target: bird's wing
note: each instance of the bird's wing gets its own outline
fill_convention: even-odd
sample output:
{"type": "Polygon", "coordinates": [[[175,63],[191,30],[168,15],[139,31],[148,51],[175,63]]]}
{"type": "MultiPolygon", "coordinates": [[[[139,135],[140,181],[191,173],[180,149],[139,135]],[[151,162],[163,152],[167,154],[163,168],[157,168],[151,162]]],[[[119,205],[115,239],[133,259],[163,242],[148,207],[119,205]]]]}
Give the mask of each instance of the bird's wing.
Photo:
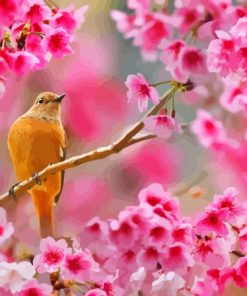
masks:
{"type": "MultiPolygon", "coordinates": [[[[65,172],[64,170],[60,172],[61,176],[60,186],[60,190],[58,194],[55,197],[54,203],[57,204],[59,200],[63,187],[64,179],[65,172]]],[[[61,156],[60,162],[61,161],[65,160],[66,156],[66,151],[65,147],[61,147],[60,145],[61,152],[60,156],[61,156]]]]}

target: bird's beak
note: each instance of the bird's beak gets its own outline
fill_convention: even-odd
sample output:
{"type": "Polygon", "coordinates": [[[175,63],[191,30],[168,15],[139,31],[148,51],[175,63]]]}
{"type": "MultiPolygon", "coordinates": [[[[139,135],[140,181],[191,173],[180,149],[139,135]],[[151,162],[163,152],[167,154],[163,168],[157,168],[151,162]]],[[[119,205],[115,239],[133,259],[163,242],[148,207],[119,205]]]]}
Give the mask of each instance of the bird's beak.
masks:
{"type": "Polygon", "coordinates": [[[60,103],[62,101],[66,94],[63,94],[59,96],[56,98],[56,101],[60,103]]]}

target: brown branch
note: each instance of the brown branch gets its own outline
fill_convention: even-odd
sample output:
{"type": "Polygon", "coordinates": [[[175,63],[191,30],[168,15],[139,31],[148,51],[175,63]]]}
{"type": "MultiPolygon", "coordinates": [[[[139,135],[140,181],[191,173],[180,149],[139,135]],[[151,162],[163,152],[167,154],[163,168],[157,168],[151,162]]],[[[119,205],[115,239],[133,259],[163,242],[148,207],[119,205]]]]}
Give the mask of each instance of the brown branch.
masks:
{"type": "Polygon", "coordinates": [[[245,255],[240,252],[236,250],[234,251],[231,252],[231,253],[236,256],[240,258],[245,257],[245,255]]]}
{"type": "Polygon", "coordinates": [[[48,7],[49,6],[51,8],[59,8],[59,6],[55,1],[51,0],[44,0],[44,1],[48,7]]]}
{"type": "MultiPolygon", "coordinates": [[[[144,119],[149,116],[157,114],[166,102],[170,95],[174,90],[174,88],[169,89],[160,100],[159,104],[152,107],[141,120],[134,125],[124,136],[114,143],[108,146],[98,148],[87,153],[72,157],[64,161],[49,165],[38,173],[38,177],[41,181],[45,179],[50,175],[57,173],[61,171],[75,167],[83,164],[89,162],[105,158],[113,154],[118,153],[127,147],[145,140],[150,139],[156,137],[153,135],[140,136],[139,138],[133,138],[144,128],[144,119]]],[[[21,195],[38,183],[31,177],[21,182],[12,188],[12,195],[16,196],[16,197],[21,195]]],[[[0,201],[11,196],[10,192],[6,192],[0,196],[0,201]]]]}

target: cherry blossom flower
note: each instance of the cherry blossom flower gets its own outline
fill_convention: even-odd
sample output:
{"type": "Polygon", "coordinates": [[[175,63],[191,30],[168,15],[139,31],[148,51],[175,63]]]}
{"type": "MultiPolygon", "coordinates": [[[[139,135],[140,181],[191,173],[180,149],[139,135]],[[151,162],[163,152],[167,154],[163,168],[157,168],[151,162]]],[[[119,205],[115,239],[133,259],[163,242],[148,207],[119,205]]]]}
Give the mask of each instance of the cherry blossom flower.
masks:
{"type": "Polygon", "coordinates": [[[146,131],[151,131],[158,136],[158,137],[167,139],[171,136],[173,132],[180,134],[182,133],[182,130],[180,126],[176,121],[175,118],[173,118],[167,115],[154,115],[152,116],[147,117],[144,121],[146,131]]]}
{"type": "Polygon", "coordinates": [[[148,108],[148,104],[149,100],[154,104],[158,104],[159,102],[159,97],[158,93],[154,87],[150,85],[142,74],[138,73],[137,75],[128,75],[127,79],[125,83],[128,89],[128,93],[127,94],[129,101],[133,101],[138,103],[139,110],[142,112],[148,108]]]}
{"type": "Polygon", "coordinates": [[[205,57],[199,49],[194,47],[185,47],[181,52],[180,58],[181,68],[189,73],[205,73],[206,68],[206,64],[205,57]]]}
{"type": "Polygon", "coordinates": [[[246,211],[246,210],[237,200],[238,192],[234,187],[230,187],[225,190],[223,195],[215,195],[214,198],[212,206],[220,210],[221,209],[226,209],[227,213],[226,220],[230,222],[234,222],[238,217],[245,215],[246,211]]]}
{"type": "Polygon", "coordinates": [[[162,52],[160,56],[161,61],[165,64],[167,64],[173,66],[177,64],[180,56],[181,51],[186,45],[184,41],[182,40],[174,40],[176,41],[167,42],[169,41],[162,42],[161,46],[162,50],[162,52]]]}
{"type": "Polygon", "coordinates": [[[45,44],[48,51],[52,53],[52,55],[56,58],[60,58],[63,56],[72,52],[72,50],[69,45],[71,36],[63,29],[61,28],[56,28],[50,35],[49,34],[45,40],[45,44]]]}
{"type": "Polygon", "coordinates": [[[169,27],[167,23],[167,20],[165,16],[157,13],[158,14],[153,14],[145,23],[134,37],[134,45],[137,46],[141,47],[141,50],[144,58],[150,60],[155,60],[156,58],[156,51],[158,47],[163,39],[167,39],[169,37],[170,31],[169,27]]]}
{"type": "Polygon", "coordinates": [[[13,71],[17,74],[23,74],[35,68],[39,63],[39,59],[34,55],[30,53],[26,52],[17,52],[11,56],[15,57],[14,58],[14,63],[12,67],[13,71]]]}
{"type": "Polygon", "coordinates": [[[245,87],[241,87],[236,85],[232,85],[232,82],[231,85],[226,83],[224,92],[221,94],[220,98],[220,102],[223,107],[229,112],[233,113],[237,113],[241,111],[242,110],[246,110],[247,98],[247,94],[245,90],[245,87]]]}
{"type": "Polygon", "coordinates": [[[143,283],[146,277],[147,273],[144,267],[140,267],[137,271],[131,274],[130,278],[130,282],[133,289],[137,291],[141,290],[142,288],[143,283]]]}
{"type": "Polygon", "coordinates": [[[191,255],[189,253],[189,248],[185,245],[181,243],[177,242],[173,244],[168,246],[164,251],[164,256],[162,259],[161,263],[165,270],[171,271],[175,271],[183,274],[184,272],[188,267],[193,265],[193,259],[191,255]]]}
{"type": "Polygon", "coordinates": [[[136,28],[135,30],[136,16],[134,15],[129,15],[121,11],[117,10],[112,10],[111,13],[111,17],[116,23],[117,29],[122,33],[123,33],[125,38],[129,38],[134,36],[135,34],[136,28]]]}
{"type": "Polygon", "coordinates": [[[227,139],[225,130],[222,124],[219,120],[214,119],[212,115],[209,113],[203,110],[199,110],[197,113],[197,118],[192,122],[191,126],[191,130],[197,137],[199,142],[205,147],[209,147],[215,144],[221,144],[226,143],[227,139]]]}
{"type": "Polygon", "coordinates": [[[154,296],[164,296],[162,295],[176,296],[178,291],[178,290],[183,288],[185,283],[185,280],[174,272],[170,271],[171,272],[161,274],[158,279],[152,282],[152,286],[151,295],[154,296]]]}
{"type": "Polygon", "coordinates": [[[207,65],[209,71],[218,73],[224,77],[233,72],[237,71],[239,67],[239,63],[240,57],[235,51],[235,43],[231,36],[227,33],[222,31],[216,31],[216,36],[217,34],[218,39],[213,40],[209,45],[207,51],[207,65]]]}
{"type": "Polygon", "coordinates": [[[65,258],[65,260],[61,270],[62,275],[64,279],[69,279],[74,280],[80,282],[82,282],[90,279],[89,273],[93,268],[93,259],[87,253],[80,251],[82,252],[77,252],[73,254],[67,254],[65,258]]]}
{"type": "Polygon", "coordinates": [[[50,237],[41,240],[40,244],[40,248],[41,254],[36,255],[33,263],[38,272],[42,273],[47,272],[53,272],[58,270],[65,261],[65,258],[66,254],[70,254],[71,250],[64,239],[61,239],[57,241],[50,237]]]}
{"type": "Polygon", "coordinates": [[[16,263],[17,262],[10,263],[4,262],[0,262],[0,287],[4,287],[5,289],[9,288],[12,293],[15,293],[21,290],[24,280],[28,280],[32,279],[35,273],[35,269],[34,268],[30,262],[22,261],[24,262],[16,263]]]}
{"type": "Polygon", "coordinates": [[[159,262],[160,255],[159,251],[153,246],[150,246],[146,248],[142,250],[141,250],[137,256],[137,259],[136,259],[139,265],[139,266],[143,266],[148,270],[154,270],[157,265],[158,260],[159,262]]]}
{"type": "Polygon", "coordinates": [[[197,233],[202,234],[209,234],[212,232],[224,237],[228,234],[228,230],[225,223],[227,215],[227,209],[224,208],[220,209],[212,208],[208,208],[206,211],[199,220],[196,225],[196,229],[197,233]]]}
{"type": "Polygon", "coordinates": [[[52,291],[52,287],[51,286],[46,284],[42,284],[38,283],[38,281],[34,279],[27,281],[23,284],[20,292],[16,293],[16,296],[29,296],[33,295],[38,296],[45,296],[49,295],[52,291]]]}
{"type": "Polygon", "coordinates": [[[11,222],[7,222],[6,211],[2,208],[0,206],[0,245],[5,242],[8,238],[10,238],[14,231],[14,228],[12,223],[11,222]]]}

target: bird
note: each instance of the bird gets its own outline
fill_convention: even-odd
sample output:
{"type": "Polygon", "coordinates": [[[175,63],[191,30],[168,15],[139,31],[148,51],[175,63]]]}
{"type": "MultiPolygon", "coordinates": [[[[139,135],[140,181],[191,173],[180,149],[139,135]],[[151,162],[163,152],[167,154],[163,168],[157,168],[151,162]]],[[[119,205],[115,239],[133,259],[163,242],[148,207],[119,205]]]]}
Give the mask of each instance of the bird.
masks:
{"type": "Polygon", "coordinates": [[[64,171],[59,172],[49,176],[45,179],[41,181],[38,176],[38,172],[45,168],[50,164],[56,163],[65,159],[66,141],[66,135],[61,120],[61,103],[66,94],[59,95],[52,92],[41,92],[35,99],[33,104],[29,110],[18,118],[11,126],[8,136],[8,148],[14,169],[16,173],[17,177],[20,182],[32,176],[36,180],[36,184],[32,188],[28,190],[31,196],[35,208],[39,223],[40,236],[43,238],[50,236],[54,237],[54,226],[53,211],[54,206],[58,201],[62,191],[64,176],[64,171]]]}

